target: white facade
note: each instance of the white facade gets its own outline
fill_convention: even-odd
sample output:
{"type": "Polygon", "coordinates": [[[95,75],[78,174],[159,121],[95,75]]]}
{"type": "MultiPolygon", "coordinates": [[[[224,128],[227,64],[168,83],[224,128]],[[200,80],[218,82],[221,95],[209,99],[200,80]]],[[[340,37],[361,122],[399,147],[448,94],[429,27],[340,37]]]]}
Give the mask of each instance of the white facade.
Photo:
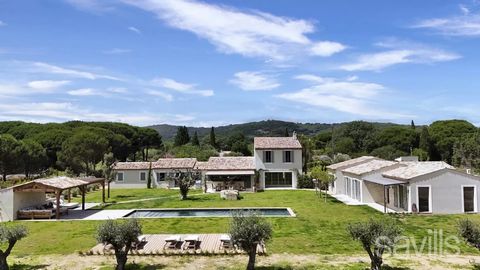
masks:
{"type": "MultiPolygon", "coordinates": [[[[261,190],[271,188],[297,188],[297,174],[302,174],[302,150],[301,145],[295,135],[291,137],[256,137],[254,140],[254,157],[223,157],[226,163],[219,162],[218,158],[213,157],[207,162],[199,162],[195,159],[167,159],[161,159],[157,162],[152,162],[152,186],[162,188],[170,188],[175,187],[174,181],[168,180],[168,175],[178,170],[168,167],[170,166],[161,166],[162,170],[156,167],[159,163],[166,164],[172,164],[176,162],[183,162],[183,165],[188,164],[189,168],[183,166],[181,170],[200,170],[202,173],[203,186],[205,186],[205,180],[209,174],[214,175],[220,173],[227,176],[240,175],[245,174],[244,170],[248,170],[248,175],[250,175],[250,181],[244,181],[244,187],[249,188],[255,186],[261,190]],[[259,173],[259,181],[258,186],[255,182],[255,170],[259,173]],[[201,167],[196,165],[201,163],[201,167]]],[[[148,162],[122,162],[114,167],[114,172],[116,173],[115,180],[111,185],[112,188],[143,188],[147,186],[148,169],[151,164],[148,162]]]]}
{"type": "Polygon", "coordinates": [[[45,203],[46,197],[45,192],[14,192],[13,188],[8,188],[0,190],[0,222],[16,220],[18,210],[28,207],[40,205],[45,203]]]}
{"type": "Polygon", "coordinates": [[[442,214],[475,213],[479,211],[479,199],[480,177],[464,173],[456,170],[447,164],[443,165],[439,162],[398,161],[396,165],[391,165],[362,174],[353,174],[348,172],[360,167],[368,166],[373,160],[356,162],[352,161],[344,166],[340,163],[333,169],[329,168],[330,173],[336,178],[331,190],[333,194],[346,196],[360,204],[377,204],[387,208],[391,211],[413,213],[411,212],[442,214]]]}
{"type": "Polygon", "coordinates": [[[297,188],[297,175],[302,173],[302,149],[254,149],[254,156],[256,169],[260,171],[260,189],[277,188],[297,188]],[[267,152],[270,153],[271,158],[267,161],[267,152]],[[287,161],[285,155],[290,155],[290,157],[287,161]],[[282,181],[277,178],[283,177],[282,181]],[[273,174],[276,179],[272,179],[273,174]],[[290,154],[286,154],[286,152],[290,152],[290,154]]]}

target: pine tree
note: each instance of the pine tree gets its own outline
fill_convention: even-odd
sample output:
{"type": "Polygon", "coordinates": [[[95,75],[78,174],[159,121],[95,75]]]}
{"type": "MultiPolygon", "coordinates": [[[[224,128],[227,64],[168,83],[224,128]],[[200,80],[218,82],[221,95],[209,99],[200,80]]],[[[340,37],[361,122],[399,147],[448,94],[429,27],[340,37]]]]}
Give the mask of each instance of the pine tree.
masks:
{"type": "Polygon", "coordinates": [[[199,146],[200,144],[198,137],[198,135],[196,131],[195,130],[193,137],[191,141],[192,143],[192,145],[199,146]]]}
{"type": "Polygon", "coordinates": [[[415,130],[416,128],[414,121],[412,119],[411,124],[411,128],[415,130]]]}
{"type": "Polygon", "coordinates": [[[212,127],[210,133],[210,144],[214,147],[216,148],[217,146],[215,132],[214,127],[212,127]]]}

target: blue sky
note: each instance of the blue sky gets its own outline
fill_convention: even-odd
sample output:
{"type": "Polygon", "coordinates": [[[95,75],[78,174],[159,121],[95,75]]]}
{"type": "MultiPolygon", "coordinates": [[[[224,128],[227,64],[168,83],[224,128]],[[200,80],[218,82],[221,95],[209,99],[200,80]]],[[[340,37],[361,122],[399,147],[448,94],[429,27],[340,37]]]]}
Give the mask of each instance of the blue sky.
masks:
{"type": "Polygon", "coordinates": [[[270,119],[304,122],[340,122],[354,120],[383,121],[425,124],[439,119],[462,118],[479,125],[480,77],[480,5],[479,1],[366,1],[326,1],[154,0],[52,0],[34,1],[0,1],[0,120],[21,120],[39,122],[61,122],[71,120],[119,121],[139,125],[167,123],[206,126],[270,119]]]}

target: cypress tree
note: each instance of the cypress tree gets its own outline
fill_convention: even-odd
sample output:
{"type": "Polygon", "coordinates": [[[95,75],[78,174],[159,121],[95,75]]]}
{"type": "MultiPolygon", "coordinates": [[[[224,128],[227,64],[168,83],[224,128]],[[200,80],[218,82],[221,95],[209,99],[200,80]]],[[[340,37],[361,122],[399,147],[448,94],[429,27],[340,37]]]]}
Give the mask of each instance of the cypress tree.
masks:
{"type": "Polygon", "coordinates": [[[291,136],[289,135],[289,131],[288,128],[285,128],[285,132],[284,136],[287,137],[291,136]]]}
{"type": "Polygon", "coordinates": [[[195,130],[193,137],[191,141],[192,141],[192,145],[199,146],[200,144],[198,137],[198,135],[196,131],[195,130]]]}
{"type": "Polygon", "coordinates": [[[187,144],[190,140],[190,138],[188,132],[188,128],[185,126],[181,127],[178,127],[177,133],[174,139],[174,145],[177,146],[181,146],[187,144]]]}
{"type": "Polygon", "coordinates": [[[150,162],[149,165],[149,167],[147,179],[147,187],[148,189],[152,188],[152,162],[150,162]]]}
{"type": "Polygon", "coordinates": [[[212,146],[216,148],[217,144],[216,143],[216,138],[215,134],[214,127],[212,127],[210,133],[210,143],[212,146]]]}

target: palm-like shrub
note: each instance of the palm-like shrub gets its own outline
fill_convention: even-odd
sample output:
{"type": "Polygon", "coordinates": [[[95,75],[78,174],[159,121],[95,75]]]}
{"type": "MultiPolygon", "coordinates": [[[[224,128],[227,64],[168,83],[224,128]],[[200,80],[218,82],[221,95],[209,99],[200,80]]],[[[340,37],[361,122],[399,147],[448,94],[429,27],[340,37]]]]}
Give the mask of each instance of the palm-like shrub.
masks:
{"type": "Polygon", "coordinates": [[[230,232],[232,243],[248,253],[249,259],[247,266],[247,270],[253,270],[255,266],[257,247],[259,244],[263,244],[272,237],[272,229],[270,223],[267,222],[265,218],[261,217],[258,212],[250,211],[247,212],[243,211],[237,211],[232,214],[233,218],[230,227],[230,232]]]}

